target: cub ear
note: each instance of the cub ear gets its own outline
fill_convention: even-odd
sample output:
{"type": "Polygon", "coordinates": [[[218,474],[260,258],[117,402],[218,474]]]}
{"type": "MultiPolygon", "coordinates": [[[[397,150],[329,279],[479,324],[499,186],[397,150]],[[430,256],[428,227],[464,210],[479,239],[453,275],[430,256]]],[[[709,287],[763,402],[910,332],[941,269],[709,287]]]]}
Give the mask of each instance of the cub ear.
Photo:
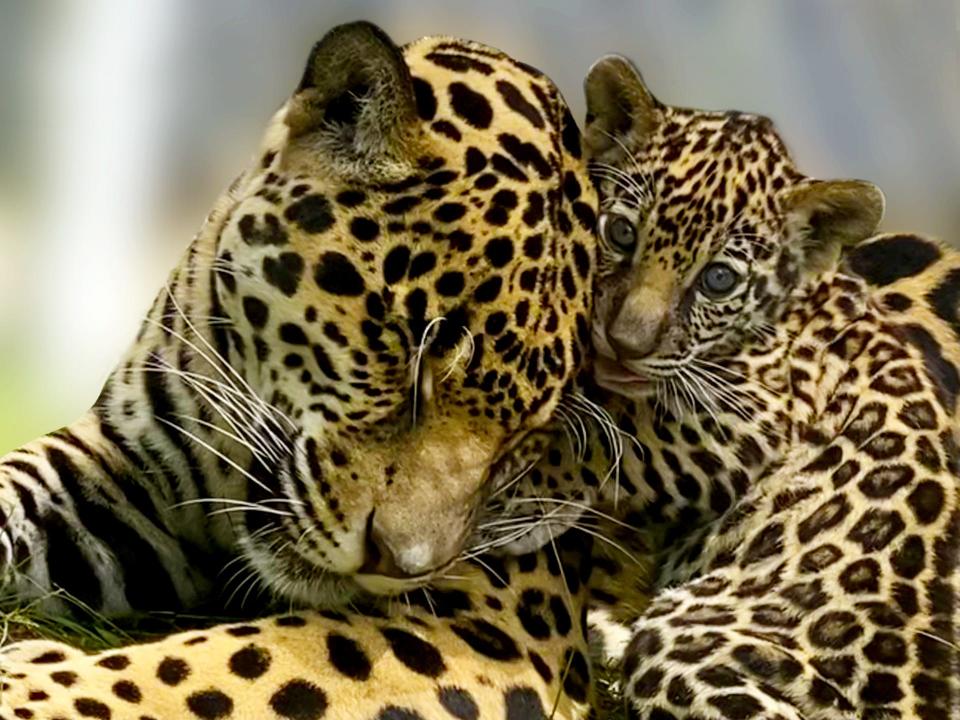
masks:
{"type": "Polygon", "coordinates": [[[603,57],[594,63],[588,72],[584,85],[587,106],[586,129],[584,137],[587,150],[592,159],[616,164],[626,159],[626,154],[639,146],[655,129],[660,122],[663,106],[648,90],[640,73],[630,60],[620,55],[612,54],[603,57]]]}
{"type": "Polygon", "coordinates": [[[843,247],[856,244],[876,233],[884,215],[885,198],[880,188],[870,182],[859,180],[806,180],[786,191],[782,204],[787,221],[788,233],[802,236],[804,245],[803,256],[807,269],[815,272],[827,269],[836,263],[843,247]]]}
{"type": "Polygon", "coordinates": [[[368,172],[401,160],[407,155],[407,145],[418,124],[413,84],[409,70],[401,51],[381,29],[367,21],[336,26],[315,44],[309,56],[302,79],[289,104],[285,120],[292,140],[311,133],[311,139],[330,160],[359,172],[368,172]]]}

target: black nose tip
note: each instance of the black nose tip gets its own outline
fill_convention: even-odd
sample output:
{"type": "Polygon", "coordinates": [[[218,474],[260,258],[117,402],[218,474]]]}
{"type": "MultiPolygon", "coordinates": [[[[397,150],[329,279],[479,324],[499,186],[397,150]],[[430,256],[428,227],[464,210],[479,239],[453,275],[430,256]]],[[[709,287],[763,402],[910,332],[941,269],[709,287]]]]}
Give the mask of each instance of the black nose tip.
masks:
{"type": "Polygon", "coordinates": [[[403,579],[413,577],[410,573],[405,572],[399,565],[395,555],[379,531],[373,520],[375,511],[371,511],[367,519],[365,539],[365,557],[364,562],[360,569],[361,574],[372,574],[403,579]]]}

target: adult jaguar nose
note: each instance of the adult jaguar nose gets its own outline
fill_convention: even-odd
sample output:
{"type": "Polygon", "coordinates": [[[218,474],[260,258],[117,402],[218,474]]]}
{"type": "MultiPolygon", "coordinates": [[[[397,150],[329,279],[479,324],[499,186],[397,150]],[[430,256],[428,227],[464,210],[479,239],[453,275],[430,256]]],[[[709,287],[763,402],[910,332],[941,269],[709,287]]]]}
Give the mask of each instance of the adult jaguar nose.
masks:
{"type": "Polygon", "coordinates": [[[436,550],[428,543],[423,541],[407,544],[403,544],[392,541],[377,522],[374,511],[370,513],[367,521],[365,562],[360,569],[360,573],[379,575],[401,579],[408,579],[426,574],[443,564],[443,559],[438,559],[436,550]]]}

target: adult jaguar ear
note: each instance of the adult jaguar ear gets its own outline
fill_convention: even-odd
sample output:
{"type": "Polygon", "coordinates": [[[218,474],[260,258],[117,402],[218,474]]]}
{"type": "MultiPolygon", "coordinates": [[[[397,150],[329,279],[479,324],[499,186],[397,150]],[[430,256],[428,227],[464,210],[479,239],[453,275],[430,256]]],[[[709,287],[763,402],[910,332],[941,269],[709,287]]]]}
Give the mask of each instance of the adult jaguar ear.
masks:
{"type": "Polygon", "coordinates": [[[408,145],[418,126],[415,95],[411,75],[400,50],[380,28],[368,22],[356,22],[336,27],[327,33],[312,49],[301,81],[288,106],[285,120],[292,140],[309,135],[310,145],[318,148],[333,163],[360,173],[367,173],[401,160],[409,155],[408,145]]]}
{"type": "Polygon", "coordinates": [[[660,122],[663,105],[647,89],[640,73],[630,60],[620,55],[612,54],[603,57],[594,63],[588,72],[584,85],[587,107],[586,127],[584,141],[591,159],[616,164],[625,161],[625,148],[633,150],[642,144],[643,140],[650,135],[660,122]]]}
{"type": "Polygon", "coordinates": [[[836,180],[826,181],[809,179],[801,182],[786,191],[781,203],[786,218],[788,233],[793,237],[801,236],[804,247],[802,253],[804,266],[808,271],[819,272],[835,265],[844,246],[853,245],[875,234],[884,214],[885,198],[880,188],[870,182],[859,180],[836,180]]]}

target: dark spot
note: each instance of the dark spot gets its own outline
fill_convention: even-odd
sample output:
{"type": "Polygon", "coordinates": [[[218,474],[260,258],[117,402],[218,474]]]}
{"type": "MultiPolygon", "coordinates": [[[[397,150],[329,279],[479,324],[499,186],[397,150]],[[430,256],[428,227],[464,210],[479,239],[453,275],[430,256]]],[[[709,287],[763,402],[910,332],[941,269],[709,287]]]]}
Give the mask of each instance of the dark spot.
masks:
{"type": "Polygon", "coordinates": [[[580,134],[576,123],[568,107],[564,112],[561,139],[565,150],[574,158],[581,158],[580,134]]]}
{"type": "Polygon", "coordinates": [[[496,87],[506,103],[508,107],[525,117],[535,128],[543,129],[545,125],[542,116],[535,106],[527,100],[516,86],[506,80],[501,80],[496,82],[496,87]]]}
{"type": "Polygon", "coordinates": [[[92,698],[79,698],[74,701],[74,707],[81,716],[97,718],[100,720],[109,720],[111,713],[109,706],[102,702],[92,698]]]}
{"type": "Polygon", "coordinates": [[[757,699],[749,695],[741,693],[728,693],[730,694],[717,695],[709,697],[707,702],[715,707],[722,713],[723,717],[729,720],[749,720],[762,711],[762,706],[757,699]]]}
{"type": "Polygon", "coordinates": [[[960,391],[960,374],[954,364],[944,357],[939,343],[927,329],[917,324],[911,324],[900,327],[900,331],[906,340],[918,348],[923,358],[924,368],[929,379],[936,389],[938,397],[945,407],[952,412],[956,405],[957,396],[960,391]]]}
{"type": "Polygon", "coordinates": [[[841,522],[851,510],[851,505],[845,495],[839,495],[832,498],[821,505],[805,519],[801,522],[798,528],[798,537],[802,543],[807,543],[819,533],[834,526],[841,522]]]}
{"type": "Polygon", "coordinates": [[[358,206],[364,202],[366,198],[365,194],[361,191],[357,190],[345,190],[338,194],[336,198],[337,202],[344,207],[351,208],[358,206]]]}
{"type": "Polygon", "coordinates": [[[880,499],[890,497],[900,489],[910,483],[914,477],[914,470],[909,465],[881,465],[871,469],[857,485],[867,497],[880,499]]]}
{"type": "Polygon", "coordinates": [[[279,336],[282,341],[294,345],[308,345],[309,341],[302,327],[294,323],[283,323],[279,329],[279,336]]]}
{"type": "Polygon", "coordinates": [[[285,213],[285,217],[288,221],[296,223],[301,229],[309,233],[319,233],[328,229],[334,224],[335,220],[329,200],[322,195],[312,194],[303,197],[288,207],[285,213]]]}
{"type": "Polygon", "coordinates": [[[371,219],[363,217],[356,217],[351,221],[350,230],[353,236],[358,240],[362,242],[369,242],[374,240],[378,237],[380,230],[379,224],[375,221],[371,219]]]}
{"type": "Polygon", "coordinates": [[[426,121],[432,120],[436,114],[437,106],[437,102],[431,85],[426,81],[418,77],[413,77],[412,80],[416,103],[418,114],[420,118],[426,121]]]}
{"type": "Polygon", "coordinates": [[[457,296],[463,291],[465,282],[463,274],[457,271],[449,271],[442,274],[435,284],[435,288],[440,295],[451,297],[457,296]]]}
{"type": "Polygon", "coordinates": [[[264,674],[270,666],[271,658],[269,652],[264,648],[252,644],[232,654],[228,662],[228,667],[232,673],[245,679],[254,679],[264,674]]]}
{"type": "Polygon", "coordinates": [[[274,622],[281,627],[303,627],[307,624],[305,619],[301,617],[293,615],[278,617],[274,622]]]}
{"type": "Polygon", "coordinates": [[[874,552],[884,548],[904,529],[905,524],[899,513],[895,510],[884,510],[877,508],[871,508],[864,513],[848,534],[848,538],[861,544],[864,552],[874,552]]]}
{"type": "Polygon", "coordinates": [[[487,160],[485,156],[480,150],[472,146],[467,149],[465,156],[465,172],[466,176],[471,176],[483,170],[487,164],[487,160]]]}
{"type": "Polygon", "coordinates": [[[284,685],[271,697],[269,702],[272,709],[280,716],[294,720],[317,720],[323,716],[327,707],[327,699],[325,693],[317,686],[312,683],[302,679],[296,679],[288,682],[284,685]]]}
{"type": "Polygon", "coordinates": [[[545,683],[549,684],[552,680],[553,674],[549,666],[543,658],[533,650],[528,650],[528,656],[535,670],[545,683]]]}
{"type": "Polygon", "coordinates": [[[190,669],[187,663],[180,658],[166,657],[160,663],[157,670],[157,676],[165,685],[175,686],[184,680],[190,673],[190,669]]]}
{"type": "Polygon", "coordinates": [[[816,620],[808,631],[808,637],[813,644],[819,647],[835,649],[842,649],[847,647],[857,640],[863,633],[863,629],[859,624],[856,615],[850,612],[840,611],[827,612],[816,620]]]}
{"type": "Polygon", "coordinates": [[[185,701],[189,709],[197,716],[206,720],[213,720],[226,717],[233,711],[233,701],[224,693],[218,690],[211,689],[192,693],[185,701]]]}
{"type": "Polygon", "coordinates": [[[112,687],[113,693],[119,698],[127,702],[134,704],[139,703],[142,699],[142,694],[138,686],[132,681],[122,680],[115,683],[112,687]]]}
{"type": "Polygon", "coordinates": [[[304,261],[298,253],[282,253],[278,258],[265,257],[263,261],[263,274],[266,281],[279,289],[284,295],[291,297],[296,293],[304,268],[304,261]]]}
{"type": "Polygon", "coordinates": [[[902,666],[907,660],[907,648],[903,639],[894,633],[882,631],[878,631],[871,640],[864,648],[864,653],[868,659],[877,664],[896,666],[902,666]]]}
{"type": "Polygon", "coordinates": [[[371,671],[371,663],[360,645],[352,639],[336,633],[330,633],[327,637],[327,646],[329,659],[334,668],[342,674],[354,680],[363,681],[367,680],[371,671]]]}
{"type": "Polygon", "coordinates": [[[252,296],[245,296],[242,301],[242,305],[245,317],[252,326],[259,329],[263,328],[267,321],[269,314],[267,306],[264,302],[252,296]]]}
{"type": "Polygon", "coordinates": [[[482,283],[474,290],[474,299],[478,302],[482,303],[491,302],[497,298],[501,290],[502,284],[502,278],[499,276],[493,276],[482,283]]]}
{"type": "Polygon", "coordinates": [[[665,670],[656,667],[648,669],[633,682],[632,695],[642,698],[651,698],[658,694],[660,686],[665,674],[665,670]]]}
{"type": "Polygon", "coordinates": [[[58,684],[65,687],[69,687],[76,683],[77,679],[77,674],[71,671],[56,671],[51,674],[51,679],[58,684]]]}
{"type": "Polygon", "coordinates": [[[540,258],[543,252],[544,247],[542,234],[535,234],[525,239],[524,244],[524,252],[527,257],[531,259],[536,260],[540,258]]]}
{"type": "Polygon", "coordinates": [[[122,670],[126,668],[130,665],[130,661],[128,657],[124,655],[112,655],[104,658],[97,662],[98,666],[113,670],[122,670]]]}
{"type": "Polygon", "coordinates": [[[389,284],[394,284],[403,279],[406,274],[411,254],[409,248],[404,245],[398,245],[389,251],[383,261],[383,272],[384,280],[389,284]]]}
{"type": "Polygon", "coordinates": [[[910,277],[920,273],[941,257],[940,249],[933,243],[916,236],[904,235],[894,235],[858,245],[850,250],[846,255],[846,262],[851,270],[872,284],[880,286],[887,285],[903,278],[910,277]]]}
{"type": "Polygon", "coordinates": [[[238,229],[242,239],[247,244],[252,246],[283,245],[288,242],[287,232],[280,226],[279,218],[272,214],[264,215],[263,222],[259,222],[253,214],[247,214],[242,216],[238,223],[238,229]]]}
{"type": "Polygon", "coordinates": [[[476,720],[479,716],[479,709],[476,703],[468,691],[457,687],[441,687],[438,691],[438,697],[441,704],[448,713],[459,720],[476,720]]]}
{"type": "Polygon", "coordinates": [[[565,668],[565,675],[563,679],[563,687],[568,696],[576,702],[586,702],[590,685],[590,678],[589,667],[584,656],[580,651],[569,647],[565,652],[561,667],[565,668]]]}
{"type": "Polygon", "coordinates": [[[425,720],[422,715],[414,710],[390,705],[381,710],[374,720],[425,720]]]}
{"type": "Polygon", "coordinates": [[[499,237],[491,240],[486,244],[484,252],[491,265],[496,268],[501,268],[508,264],[513,258],[513,245],[511,240],[507,237],[499,237]]]}
{"type": "Polygon", "coordinates": [[[539,696],[533,688],[525,687],[512,688],[505,693],[506,715],[506,720],[546,720],[546,716],[539,696]]]}
{"type": "Polygon", "coordinates": [[[466,208],[462,203],[449,202],[444,203],[437,207],[433,214],[434,218],[439,221],[448,223],[456,221],[463,217],[466,212],[466,208]]]}
{"type": "Polygon", "coordinates": [[[461,621],[451,627],[454,633],[478,653],[496,660],[507,661],[518,659],[520,654],[515,642],[509,635],[487,621],[477,618],[461,621]]]}
{"type": "Polygon", "coordinates": [[[493,73],[494,69],[490,64],[469,56],[461,54],[436,51],[432,51],[424,57],[439,66],[458,72],[476,71],[484,75],[489,75],[493,73]]]}
{"type": "Polygon", "coordinates": [[[840,583],[846,591],[853,594],[866,593],[877,593],[879,586],[879,581],[881,570],[877,561],[871,558],[864,558],[853,562],[840,574],[840,583]]]}
{"type": "Polygon", "coordinates": [[[393,628],[385,628],[380,631],[389,643],[392,651],[399,661],[414,672],[434,678],[438,677],[446,671],[446,666],[438,649],[429,643],[404,630],[393,628]]]}
{"type": "Polygon", "coordinates": [[[745,567],[781,552],[783,548],[784,527],[782,523],[773,523],[762,530],[751,539],[741,560],[741,567],[745,567]]]}
{"type": "Polygon", "coordinates": [[[945,496],[944,489],[938,482],[931,480],[925,480],[917,485],[906,499],[918,521],[923,524],[929,524],[936,520],[943,508],[945,496]]]}
{"type": "Polygon", "coordinates": [[[926,297],[936,315],[950,325],[956,335],[960,336],[960,317],[958,313],[960,309],[960,267],[950,271],[939,285],[928,293],[926,297]]]}
{"type": "MultiPolygon", "coordinates": [[[[499,143],[512,157],[516,162],[525,167],[533,167],[541,179],[549,178],[553,171],[551,167],[541,153],[533,143],[522,141],[514,135],[507,133],[503,133],[498,136],[499,143]]],[[[563,232],[569,232],[568,228],[563,232]]]]}
{"type": "Polygon", "coordinates": [[[317,284],[320,288],[332,294],[355,297],[363,294],[365,287],[364,281],[348,257],[341,253],[330,251],[323,254],[315,269],[314,277],[317,284]]]}
{"type": "Polygon", "coordinates": [[[922,538],[917,535],[909,535],[898,547],[891,556],[890,561],[895,572],[902,578],[913,579],[925,568],[925,547],[922,538]]]}
{"type": "Polygon", "coordinates": [[[426,251],[417,254],[411,262],[407,279],[414,280],[430,272],[436,265],[436,255],[432,252],[426,251]]]}
{"type": "Polygon", "coordinates": [[[485,96],[472,90],[462,82],[454,82],[449,87],[449,91],[451,106],[455,113],[475,128],[484,129],[488,128],[492,122],[493,112],[491,105],[485,96]]]}
{"type": "Polygon", "coordinates": [[[456,142],[458,142],[462,139],[462,135],[459,129],[452,123],[446,120],[438,120],[431,125],[431,129],[438,133],[447,137],[456,142]]]}

